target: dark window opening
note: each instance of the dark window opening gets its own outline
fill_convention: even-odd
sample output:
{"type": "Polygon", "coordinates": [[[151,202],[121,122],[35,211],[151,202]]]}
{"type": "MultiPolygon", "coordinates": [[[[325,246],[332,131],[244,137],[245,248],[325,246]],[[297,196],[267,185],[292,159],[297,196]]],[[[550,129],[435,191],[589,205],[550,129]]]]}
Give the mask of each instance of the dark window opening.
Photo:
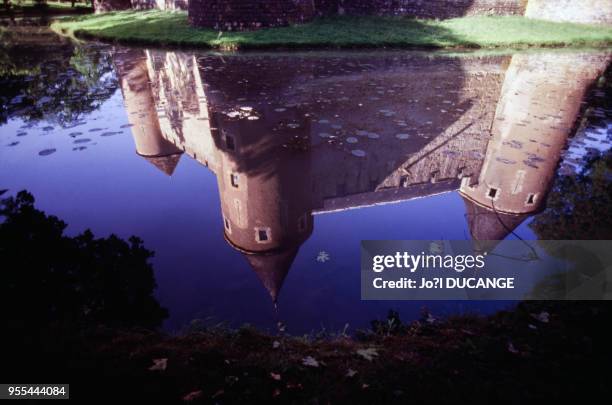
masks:
{"type": "Polygon", "coordinates": [[[531,205],[535,203],[535,196],[534,194],[530,194],[528,195],[527,204],[531,205]]]}
{"type": "Polygon", "coordinates": [[[258,237],[259,241],[267,241],[268,239],[268,234],[266,230],[258,230],[258,237]]]}
{"type": "Polygon", "coordinates": [[[231,174],[230,176],[231,184],[233,187],[238,188],[239,184],[239,179],[237,174],[231,174]]]}
{"type": "Polygon", "coordinates": [[[494,188],[490,188],[488,194],[489,197],[491,198],[495,198],[497,194],[497,192],[498,190],[494,188]]]}
{"type": "Polygon", "coordinates": [[[226,135],[226,145],[227,149],[232,150],[236,149],[235,148],[234,138],[232,136],[226,135]]]}
{"type": "Polygon", "coordinates": [[[230,224],[227,218],[224,219],[225,227],[228,231],[230,228],[230,224]]]}

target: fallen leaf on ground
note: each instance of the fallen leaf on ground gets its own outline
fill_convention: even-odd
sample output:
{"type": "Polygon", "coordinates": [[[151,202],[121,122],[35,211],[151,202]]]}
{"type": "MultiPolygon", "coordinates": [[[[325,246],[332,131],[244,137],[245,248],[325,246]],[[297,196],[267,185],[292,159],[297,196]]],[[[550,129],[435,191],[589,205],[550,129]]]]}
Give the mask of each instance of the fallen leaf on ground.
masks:
{"type": "Polygon", "coordinates": [[[153,366],[149,367],[150,372],[151,371],[165,371],[167,367],[167,363],[168,359],[166,358],[163,358],[159,359],[153,359],[153,366]]]}
{"type": "Polygon", "coordinates": [[[311,356],[308,356],[302,359],[302,364],[306,366],[313,367],[319,367],[319,363],[316,359],[311,356]]]}
{"type": "Polygon", "coordinates": [[[182,398],[184,402],[185,401],[193,401],[200,398],[202,395],[203,394],[201,390],[197,390],[189,393],[182,398]]]}
{"type": "Polygon", "coordinates": [[[354,370],[349,368],[346,374],[346,377],[351,378],[357,374],[357,371],[354,370]]]}
{"type": "Polygon", "coordinates": [[[281,379],[281,375],[273,372],[270,373],[271,378],[277,381],[280,381],[281,379]]]}
{"type": "Polygon", "coordinates": [[[378,356],[377,350],[374,348],[370,348],[366,349],[361,349],[357,350],[357,354],[369,361],[371,361],[376,357],[378,356]]]}
{"type": "Polygon", "coordinates": [[[538,314],[531,314],[532,317],[539,321],[543,323],[548,323],[550,319],[550,315],[548,312],[544,311],[538,314]]]}
{"type": "Polygon", "coordinates": [[[512,342],[509,342],[508,345],[508,351],[514,354],[519,354],[519,350],[515,348],[515,347],[512,342]]]}

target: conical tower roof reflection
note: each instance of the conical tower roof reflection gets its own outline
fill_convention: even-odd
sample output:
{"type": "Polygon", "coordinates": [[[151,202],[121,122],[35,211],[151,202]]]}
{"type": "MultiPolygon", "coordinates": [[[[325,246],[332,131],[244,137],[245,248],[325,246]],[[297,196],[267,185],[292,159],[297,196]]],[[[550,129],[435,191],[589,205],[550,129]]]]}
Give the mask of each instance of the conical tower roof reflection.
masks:
{"type": "Polygon", "coordinates": [[[530,214],[509,214],[493,210],[482,206],[463,196],[466,209],[466,219],[471,238],[473,239],[476,250],[481,252],[493,250],[501,240],[503,240],[528,218],[530,214]]]}
{"type": "Polygon", "coordinates": [[[175,153],[175,154],[164,156],[151,157],[149,156],[143,156],[146,160],[163,172],[167,175],[172,176],[181,158],[182,153],[175,153]]]}
{"type": "Polygon", "coordinates": [[[472,201],[464,197],[464,201],[466,209],[466,218],[472,239],[483,241],[484,240],[503,240],[519,226],[525,219],[529,217],[529,214],[516,214],[516,215],[498,212],[479,205],[472,201]]]}
{"type": "Polygon", "coordinates": [[[245,255],[246,259],[269,294],[273,302],[276,303],[284,281],[299,250],[299,246],[294,248],[275,252],[271,252],[264,254],[249,254],[245,255]]]}

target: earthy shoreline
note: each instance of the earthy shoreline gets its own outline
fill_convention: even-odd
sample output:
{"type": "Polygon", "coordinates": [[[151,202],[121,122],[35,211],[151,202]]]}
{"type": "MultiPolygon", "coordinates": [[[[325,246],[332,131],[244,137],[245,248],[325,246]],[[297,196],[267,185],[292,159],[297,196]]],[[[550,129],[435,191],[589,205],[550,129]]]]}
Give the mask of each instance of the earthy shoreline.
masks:
{"type": "Polygon", "coordinates": [[[396,314],[391,312],[387,321],[374,322],[371,330],[352,337],[343,334],[303,337],[265,334],[250,327],[233,330],[217,327],[196,329],[178,337],[142,329],[122,331],[100,327],[71,338],[65,330],[45,335],[43,347],[53,341],[47,353],[36,353],[25,347],[15,361],[31,373],[34,366],[43,376],[47,370],[69,379],[75,388],[75,399],[79,399],[78,393],[100,392],[100,397],[113,396],[102,388],[113,383],[115,389],[129,389],[128,397],[141,400],[156,399],[168,403],[194,402],[211,403],[257,403],[261,402],[296,403],[464,403],[513,403],[573,398],[586,398],[609,392],[598,370],[609,357],[611,332],[605,322],[610,319],[612,307],[605,302],[527,302],[510,311],[503,311],[487,317],[459,316],[440,321],[428,314],[418,321],[403,325],[396,314]]]}

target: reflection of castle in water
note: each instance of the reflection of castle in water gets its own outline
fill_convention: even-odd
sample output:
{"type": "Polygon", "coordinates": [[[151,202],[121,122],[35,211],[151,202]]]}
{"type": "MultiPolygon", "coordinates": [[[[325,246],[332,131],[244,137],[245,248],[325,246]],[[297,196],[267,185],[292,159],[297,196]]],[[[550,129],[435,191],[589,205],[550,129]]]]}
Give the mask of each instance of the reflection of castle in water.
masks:
{"type": "Polygon", "coordinates": [[[336,58],[328,55],[286,56],[197,56],[176,52],[130,50],[117,53],[115,59],[137,152],[170,176],[184,152],[212,170],[217,175],[226,241],[244,254],[274,300],[302,243],[313,231],[313,214],[406,200],[459,189],[465,201],[470,232],[475,240],[501,240],[542,206],[561,153],[570,134],[586,89],[605,67],[607,56],[598,54],[533,54],[475,59],[429,58],[404,53],[376,54],[357,54],[336,58]]]}

